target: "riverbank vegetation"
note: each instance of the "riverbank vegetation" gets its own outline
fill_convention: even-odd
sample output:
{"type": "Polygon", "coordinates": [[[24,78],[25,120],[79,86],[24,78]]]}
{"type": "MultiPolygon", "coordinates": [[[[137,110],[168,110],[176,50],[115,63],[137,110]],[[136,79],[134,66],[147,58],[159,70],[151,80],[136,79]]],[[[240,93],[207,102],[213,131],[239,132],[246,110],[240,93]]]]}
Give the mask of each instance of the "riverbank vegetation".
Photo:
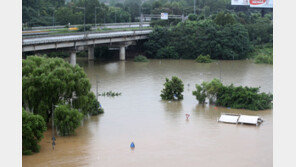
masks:
{"type": "Polygon", "coordinates": [[[135,55],[134,62],[148,62],[149,61],[146,56],[140,55],[136,56],[135,55]]]}
{"type": "MultiPolygon", "coordinates": [[[[43,119],[47,124],[52,118],[52,113],[56,111],[67,115],[68,122],[62,122],[66,120],[57,118],[55,119],[56,125],[60,125],[58,128],[62,135],[68,135],[73,134],[73,132],[78,126],[77,121],[79,122],[81,116],[95,115],[104,112],[95,96],[90,90],[91,86],[89,81],[83,69],[77,65],[73,66],[67,62],[60,58],[50,58],[34,56],[30,56],[22,62],[22,106],[33,115],[43,119]],[[67,105],[67,109],[62,105],[67,105]]],[[[23,145],[26,138],[33,139],[28,136],[29,134],[23,130],[23,145]]],[[[28,124],[22,126],[29,126],[29,122],[22,122],[28,124]]],[[[41,131],[43,131],[42,127],[38,127],[41,131]]],[[[58,112],[56,116],[60,116],[58,112]]],[[[31,151],[36,151],[36,149],[31,151]]]]}
{"type": "Polygon", "coordinates": [[[230,85],[224,85],[217,79],[215,79],[210,82],[204,82],[200,85],[196,84],[196,89],[193,94],[199,102],[201,104],[205,104],[207,98],[211,104],[215,104],[215,105],[227,107],[239,109],[259,110],[263,110],[272,108],[273,95],[269,93],[270,94],[264,93],[259,93],[259,87],[251,88],[253,87],[245,87],[239,86],[237,87],[232,84],[230,85]]]}
{"type": "Polygon", "coordinates": [[[261,48],[257,48],[255,52],[253,53],[255,54],[254,59],[255,63],[260,64],[273,64],[273,48],[270,46],[264,46],[261,48]]]}
{"type": "Polygon", "coordinates": [[[176,25],[164,26],[160,24],[154,27],[154,31],[149,36],[148,42],[144,43],[145,52],[148,58],[159,58],[163,59],[167,58],[174,59],[195,59],[200,55],[210,55],[210,59],[229,60],[237,60],[250,58],[252,53],[259,46],[269,44],[272,48],[272,34],[273,27],[272,18],[272,14],[266,14],[263,18],[260,13],[252,12],[219,11],[221,12],[209,14],[208,16],[190,18],[184,22],[180,22],[176,25]]]}
{"type": "Polygon", "coordinates": [[[184,85],[182,81],[182,80],[175,76],[174,75],[170,81],[167,77],[166,80],[166,82],[164,84],[164,88],[161,92],[161,96],[162,100],[179,100],[183,99],[183,97],[182,93],[184,90],[184,85]]]}
{"type": "Polygon", "coordinates": [[[195,59],[196,62],[201,63],[211,63],[212,61],[210,57],[210,55],[204,55],[206,56],[200,55],[195,59]]]}
{"type": "Polygon", "coordinates": [[[46,123],[43,118],[43,117],[39,115],[35,115],[27,111],[23,108],[22,111],[22,153],[25,155],[30,155],[34,153],[32,152],[39,152],[40,148],[40,147],[38,144],[44,136],[43,137],[43,132],[45,132],[47,130],[46,123]]]}

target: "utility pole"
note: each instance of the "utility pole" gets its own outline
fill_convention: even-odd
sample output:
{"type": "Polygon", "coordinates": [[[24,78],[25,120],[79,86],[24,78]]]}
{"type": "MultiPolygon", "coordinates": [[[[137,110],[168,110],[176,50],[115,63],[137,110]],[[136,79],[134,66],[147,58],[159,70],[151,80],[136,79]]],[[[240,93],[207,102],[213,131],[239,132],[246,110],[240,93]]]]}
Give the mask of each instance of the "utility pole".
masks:
{"type": "Polygon", "coordinates": [[[194,0],[194,14],[196,14],[196,0],[194,0]]]}
{"type": "Polygon", "coordinates": [[[95,7],[95,28],[97,28],[96,17],[97,13],[96,15],[96,9],[100,8],[99,7],[95,7]]]}
{"type": "Polygon", "coordinates": [[[142,26],[143,22],[142,24],[143,20],[142,7],[143,1],[141,0],[141,3],[139,8],[140,18],[140,28],[142,28],[142,26]]]}
{"type": "Polygon", "coordinates": [[[84,7],[78,7],[76,8],[84,10],[84,33],[85,31],[85,5],[84,3],[84,7]]]}
{"type": "Polygon", "coordinates": [[[50,7],[52,10],[53,8],[53,17],[52,24],[53,28],[55,24],[55,20],[54,16],[55,12],[55,8],[54,7],[50,7]]]}

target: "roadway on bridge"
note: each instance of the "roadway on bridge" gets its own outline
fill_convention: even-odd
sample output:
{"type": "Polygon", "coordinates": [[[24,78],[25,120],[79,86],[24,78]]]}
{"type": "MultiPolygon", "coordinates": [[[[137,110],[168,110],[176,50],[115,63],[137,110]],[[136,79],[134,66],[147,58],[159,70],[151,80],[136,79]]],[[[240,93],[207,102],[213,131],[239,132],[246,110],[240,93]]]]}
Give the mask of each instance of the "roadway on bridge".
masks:
{"type": "Polygon", "coordinates": [[[40,37],[25,39],[23,39],[23,45],[29,45],[36,44],[49,43],[60,42],[71,41],[75,41],[87,39],[109,38],[116,37],[129,36],[140,35],[144,35],[148,34],[153,31],[151,30],[138,30],[134,31],[121,31],[115,32],[99,33],[83,34],[71,35],[67,35],[65,34],[60,36],[44,37],[40,37]]]}

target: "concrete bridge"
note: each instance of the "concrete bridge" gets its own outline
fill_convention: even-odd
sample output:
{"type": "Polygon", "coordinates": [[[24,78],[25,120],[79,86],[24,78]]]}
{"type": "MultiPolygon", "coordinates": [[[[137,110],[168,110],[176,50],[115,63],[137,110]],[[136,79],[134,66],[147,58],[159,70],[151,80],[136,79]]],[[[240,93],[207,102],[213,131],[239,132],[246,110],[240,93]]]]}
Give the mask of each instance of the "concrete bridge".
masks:
{"type": "Polygon", "coordinates": [[[76,64],[76,53],[83,50],[88,50],[88,59],[93,61],[94,57],[94,45],[112,45],[112,47],[119,47],[119,60],[125,60],[125,51],[126,47],[130,45],[135,44],[136,41],[146,39],[148,38],[148,34],[152,32],[152,30],[142,30],[127,31],[107,32],[103,33],[95,32],[87,32],[68,34],[53,35],[43,36],[39,36],[24,38],[23,36],[22,45],[22,53],[29,52],[35,52],[53,50],[62,49],[70,52],[71,58],[70,63],[74,65],[76,64]]]}

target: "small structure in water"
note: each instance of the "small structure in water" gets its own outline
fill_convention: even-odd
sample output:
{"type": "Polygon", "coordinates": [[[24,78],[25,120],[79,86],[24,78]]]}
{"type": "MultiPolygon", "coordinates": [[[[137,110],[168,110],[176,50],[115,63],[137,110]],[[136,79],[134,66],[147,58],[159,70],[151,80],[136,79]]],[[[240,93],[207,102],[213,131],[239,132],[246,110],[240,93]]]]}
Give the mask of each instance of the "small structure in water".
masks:
{"type": "Polygon", "coordinates": [[[133,149],[135,148],[135,145],[133,141],[130,145],[130,148],[133,149]]]}
{"type": "Polygon", "coordinates": [[[236,124],[240,123],[241,124],[245,124],[256,125],[256,126],[262,123],[263,121],[263,119],[259,116],[242,115],[238,114],[222,114],[218,120],[218,122],[229,123],[236,124]]]}

